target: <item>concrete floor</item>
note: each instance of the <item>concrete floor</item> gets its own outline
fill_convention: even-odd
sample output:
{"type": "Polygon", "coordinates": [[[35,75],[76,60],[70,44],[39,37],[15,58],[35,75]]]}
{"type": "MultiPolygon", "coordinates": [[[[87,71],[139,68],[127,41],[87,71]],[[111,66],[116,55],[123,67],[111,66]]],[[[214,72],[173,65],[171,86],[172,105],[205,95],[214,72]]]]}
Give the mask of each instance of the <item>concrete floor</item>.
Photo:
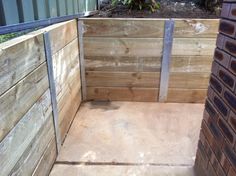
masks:
{"type": "Polygon", "coordinates": [[[95,176],[124,176],[141,176],[145,175],[152,176],[194,176],[192,168],[194,163],[195,155],[204,106],[203,104],[171,104],[131,102],[89,102],[83,104],[76,116],[59,155],[50,175],[53,176],[95,176]]]}

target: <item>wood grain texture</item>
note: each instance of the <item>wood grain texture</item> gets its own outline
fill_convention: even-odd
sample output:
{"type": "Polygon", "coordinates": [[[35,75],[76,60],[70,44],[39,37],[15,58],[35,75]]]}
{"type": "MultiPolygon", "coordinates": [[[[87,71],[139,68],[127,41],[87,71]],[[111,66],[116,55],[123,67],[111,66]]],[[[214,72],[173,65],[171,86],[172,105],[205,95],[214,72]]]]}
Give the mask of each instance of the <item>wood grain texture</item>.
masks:
{"type": "MultiPolygon", "coordinates": [[[[136,19],[130,18],[122,19],[98,18],[100,19],[92,18],[87,19],[83,19],[85,31],[85,37],[107,37],[122,38],[126,37],[133,38],[162,38],[164,33],[164,25],[165,19],[136,19]]],[[[215,38],[218,32],[219,19],[174,19],[175,25],[174,37],[181,38],[186,38],[186,37],[190,38],[194,37],[209,38],[215,38]]]]}
{"type": "MultiPolygon", "coordinates": [[[[84,40],[84,45],[85,57],[97,56],[118,57],[135,57],[133,58],[142,57],[140,58],[147,57],[160,57],[162,54],[162,49],[163,39],[159,38],[151,38],[153,39],[145,38],[118,38],[120,39],[114,38],[95,38],[86,37],[84,40]]],[[[203,55],[208,56],[212,56],[215,48],[216,39],[202,38],[190,38],[192,39],[184,38],[174,38],[172,52],[172,56],[201,56],[203,55]]]]}
{"type": "Polygon", "coordinates": [[[213,56],[172,56],[171,59],[170,72],[179,72],[186,73],[191,72],[205,72],[210,73],[211,69],[212,62],[213,60],[213,56]]]}
{"type": "Polygon", "coordinates": [[[119,101],[134,101],[149,102],[153,102],[157,101],[157,99],[159,91],[157,88],[134,88],[116,87],[88,87],[87,89],[88,95],[87,100],[100,100],[119,101]]]}
{"type": "Polygon", "coordinates": [[[57,94],[57,95],[60,94],[64,86],[68,80],[76,74],[77,76],[79,73],[78,81],[80,80],[80,67],[79,58],[78,45],[78,41],[79,40],[75,39],[63,48],[53,55],[53,63],[54,67],[53,68],[57,94]]]}
{"type": "Polygon", "coordinates": [[[32,106],[39,97],[41,97],[44,92],[48,89],[49,85],[48,83],[47,68],[45,63],[43,63],[40,67],[36,69],[26,77],[17,84],[14,86],[0,97],[0,105],[1,103],[0,110],[0,141],[3,139],[16,124],[25,114],[32,106]]]}
{"type": "Polygon", "coordinates": [[[40,128],[44,125],[47,120],[47,119],[52,118],[52,110],[50,106],[51,102],[50,93],[48,89],[39,99],[38,99],[30,109],[22,118],[16,125],[12,131],[1,141],[0,146],[0,166],[1,174],[4,175],[8,175],[17,163],[23,154],[24,153],[40,130],[40,128]]]}
{"type": "Polygon", "coordinates": [[[207,89],[170,89],[168,90],[168,94],[167,101],[165,102],[178,103],[204,103],[207,93],[207,89]]]}
{"type": "Polygon", "coordinates": [[[78,33],[77,30],[77,22],[76,20],[73,20],[61,23],[60,23],[57,25],[54,26],[56,27],[43,29],[49,32],[49,33],[51,44],[52,53],[54,54],[55,53],[66,46],[69,43],[76,38],[77,38],[78,33]]]}
{"type": "Polygon", "coordinates": [[[214,38],[174,38],[173,42],[172,55],[175,56],[213,56],[214,51],[215,47],[216,39],[214,38]]]}
{"type": "Polygon", "coordinates": [[[169,82],[169,88],[175,88],[192,89],[207,89],[209,84],[210,73],[206,73],[202,72],[198,73],[185,72],[187,73],[181,72],[172,72],[170,73],[169,82]]]}
{"type": "Polygon", "coordinates": [[[161,57],[152,57],[148,58],[136,57],[118,57],[114,56],[110,57],[99,57],[93,56],[91,57],[86,57],[85,60],[86,64],[85,62],[86,71],[112,71],[131,72],[160,72],[161,57]]]}
{"type": "Polygon", "coordinates": [[[81,97],[81,84],[78,84],[75,79],[70,88],[66,91],[64,95],[59,101],[59,119],[60,129],[62,140],[62,141],[64,140],[67,133],[72,122],[79,107],[81,102],[82,102],[81,97]]]}
{"type": "Polygon", "coordinates": [[[45,59],[43,44],[43,35],[37,35],[30,38],[26,37],[21,37],[17,40],[10,41],[0,45],[0,95],[2,94],[9,89],[19,81],[25,77],[42,63],[46,60],[45,59]]]}
{"type": "Polygon", "coordinates": [[[136,20],[130,19],[104,19],[102,18],[98,19],[83,19],[85,32],[84,35],[85,37],[89,36],[90,37],[117,37],[121,38],[125,37],[136,38],[159,38],[163,37],[164,31],[164,20],[147,20],[149,19],[145,20],[140,19],[136,20]]]}
{"type": "Polygon", "coordinates": [[[41,126],[40,130],[31,142],[28,147],[22,155],[20,159],[19,159],[14,167],[11,171],[9,175],[20,175],[25,176],[32,175],[33,172],[45,150],[52,138],[55,138],[54,129],[53,118],[51,117],[49,118],[48,118],[43,126],[41,126]]]}
{"type": "Polygon", "coordinates": [[[48,145],[36,167],[32,175],[33,176],[45,176],[49,175],[50,172],[56,159],[56,142],[54,138],[53,138],[48,145]]]}
{"type": "Polygon", "coordinates": [[[161,56],[163,39],[159,38],[155,38],[150,39],[148,38],[100,38],[84,37],[84,47],[85,57],[90,56],[99,56],[120,57],[156,57],[161,56]]]}
{"type": "Polygon", "coordinates": [[[174,36],[176,38],[200,38],[216,38],[216,37],[218,33],[219,19],[174,19],[175,23],[174,36]]]}
{"type": "Polygon", "coordinates": [[[160,77],[160,73],[150,72],[96,72],[98,71],[93,72],[89,71],[91,72],[86,72],[86,85],[89,87],[125,87],[129,88],[136,87],[157,88],[159,87],[160,77]]]}

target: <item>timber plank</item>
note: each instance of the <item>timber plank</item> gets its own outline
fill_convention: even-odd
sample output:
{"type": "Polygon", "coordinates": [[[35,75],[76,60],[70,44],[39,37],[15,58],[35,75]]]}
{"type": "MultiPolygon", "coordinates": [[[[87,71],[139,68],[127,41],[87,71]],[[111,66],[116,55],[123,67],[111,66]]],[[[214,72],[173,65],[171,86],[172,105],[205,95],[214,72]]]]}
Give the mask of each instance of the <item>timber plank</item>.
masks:
{"type": "Polygon", "coordinates": [[[185,72],[187,73],[182,72],[182,73],[175,72],[171,72],[170,74],[169,81],[169,88],[175,88],[192,89],[207,89],[209,84],[210,72],[208,73],[202,73],[204,72],[197,73],[185,72]]]}
{"type": "Polygon", "coordinates": [[[43,155],[38,163],[38,164],[35,169],[33,174],[31,175],[34,176],[45,176],[49,175],[50,172],[52,167],[53,167],[54,161],[55,163],[57,153],[56,152],[56,142],[54,138],[53,138],[48,145],[43,155]]]}
{"type": "MultiPolygon", "coordinates": [[[[75,39],[63,48],[53,55],[53,61],[54,75],[56,87],[60,90],[65,82],[67,81],[69,77],[73,76],[75,73],[76,72],[80,72],[79,54],[78,49],[78,41],[79,40],[75,39]]],[[[57,93],[59,92],[57,88],[57,93]]]]}
{"type": "MultiPolygon", "coordinates": [[[[84,37],[84,45],[85,57],[99,56],[99,57],[103,56],[112,57],[135,57],[135,58],[139,57],[143,58],[144,57],[158,57],[162,56],[162,49],[163,39],[159,38],[118,38],[120,39],[114,38],[100,38],[84,37]]],[[[216,39],[210,38],[191,38],[191,40],[187,38],[174,38],[172,52],[172,56],[201,56],[203,55],[208,56],[212,56],[215,48],[216,39]]]]}
{"type": "Polygon", "coordinates": [[[85,62],[86,71],[113,71],[132,72],[160,72],[161,62],[161,57],[152,57],[148,58],[134,57],[118,57],[114,56],[110,57],[99,57],[94,56],[90,57],[85,57],[85,62]]]}
{"type": "Polygon", "coordinates": [[[122,37],[137,38],[162,38],[164,33],[164,20],[146,20],[138,19],[140,20],[125,19],[119,20],[109,19],[105,19],[102,18],[98,19],[83,19],[85,31],[84,36],[87,37],[119,37],[124,38],[122,37]]]}
{"type": "Polygon", "coordinates": [[[168,90],[168,94],[167,101],[165,102],[178,103],[204,103],[207,93],[207,89],[170,89],[168,90]]]}
{"type": "Polygon", "coordinates": [[[208,56],[213,56],[214,51],[215,47],[216,39],[214,38],[190,38],[192,39],[186,38],[174,38],[173,41],[172,56],[194,56],[203,56],[201,55],[208,56]]]}
{"type": "Polygon", "coordinates": [[[12,129],[5,138],[1,141],[0,146],[0,166],[1,174],[4,175],[8,175],[14,167],[30,144],[48,118],[52,118],[52,110],[50,106],[51,102],[50,94],[49,90],[42,95],[18,123],[16,125],[13,130],[12,129]]]}
{"type": "Polygon", "coordinates": [[[62,140],[62,142],[65,138],[66,134],[69,129],[70,125],[73,120],[78,109],[82,100],[81,99],[81,85],[79,84],[76,86],[75,82],[73,88],[69,89],[64,96],[60,99],[59,104],[60,109],[59,112],[59,120],[61,134],[62,140]]]}
{"type": "Polygon", "coordinates": [[[35,69],[41,64],[45,61],[44,48],[43,39],[43,35],[37,35],[30,38],[26,37],[21,37],[17,40],[12,40],[14,41],[3,43],[5,44],[0,44],[0,95],[2,94],[9,89],[19,81],[35,69]]]}
{"type": "Polygon", "coordinates": [[[154,57],[161,56],[162,52],[162,47],[163,39],[161,38],[150,38],[152,39],[146,38],[102,38],[84,37],[84,49],[85,57],[90,56],[105,56],[114,57],[112,56],[119,57],[154,57]]]}
{"type": "MultiPolygon", "coordinates": [[[[111,56],[113,57],[101,56],[102,57],[90,56],[92,57],[87,57],[85,58],[86,64],[85,63],[86,71],[109,71],[114,72],[118,71],[125,72],[160,72],[161,57],[152,57],[148,58],[134,57],[121,57],[111,56]]],[[[171,61],[170,71],[175,72],[210,72],[213,58],[213,56],[208,55],[210,56],[172,56],[171,61]]]]}
{"type": "Polygon", "coordinates": [[[59,26],[55,26],[55,27],[51,29],[52,28],[45,28],[44,30],[48,31],[49,33],[51,44],[52,54],[56,53],[58,51],[63,48],[69,43],[76,38],[77,38],[78,33],[77,30],[77,21],[75,20],[70,20],[72,21],[62,22],[64,23],[59,23],[59,26]]]}
{"type": "Polygon", "coordinates": [[[28,175],[32,175],[33,172],[45,150],[52,138],[55,138],[54,130],[53,117],[51,116],[52,117],[48,118],[43,126],[41,126],[40,130],[31,142],[30,144],[23,154],[14,167],[11,171],[9,175],[20,175],[24,176],[28,175]]]}
{"type": "Polygon", "coordinates": [[[159,90],[160,89],[154,88],[135,88],[115,87],[88,87],[87,90],[87,100],[99,100],[118,101],[132,101],[151,102],[156,102],[158,98],[159,90]]]}
{"type": "Polygon", "coordinates": [[[86,74],[86,85],[89,87],[125,87],[129,88],[136,87],[157,88],[159,87],[160,77],[160,73],[152,72],[109,72],[87,71],[86,74]]]}
{"type": "Polygon", "coordinates": [[[38,98],[42,96],[43,93],[47,90],[49,86],[48,82],[47,69],[46,63],[43,63],[41,66],[36,69],[26,77],[13,87],[1,96],[0,97],[0,105],[1,103],[0,110],[0,142],[5,136],[16,124],[25,114],[32,106],[38,98]]]}
{"type": "Polygon", "coordinates": [[[194,38],[198,37],[205,38],[216,38],[216,37],[218,33],[219,19],[174,19],[175,23],[174,36],[176,38],[194,38]]]}
{"type": "MultiPolygon", "coordinates": [[[[164,34],[164,23],[166,19],[139,19],[127,18],[123,19],[97,18],[91,18],[87,19],[83,19],[85,31],[84,37],[107,37],[122,38],[126,37],[133,38],[162,38],[164,34]]],[[[175,23],[174,37],[181,38],[186,38],[186,37],[190,38],[194,37],[211,38],[216,38],[218,31],[219,20],[217,19],[174,19],[175,23]]]]}
{"type": "Polygon", "coordinates": [[[181,72],[185,73],[192,72],[206,72],[210,73],[211,71],[211,67],[213,59],[213,56],[172,56],[171,60],[170,71],[171,72],[181,72]]]}

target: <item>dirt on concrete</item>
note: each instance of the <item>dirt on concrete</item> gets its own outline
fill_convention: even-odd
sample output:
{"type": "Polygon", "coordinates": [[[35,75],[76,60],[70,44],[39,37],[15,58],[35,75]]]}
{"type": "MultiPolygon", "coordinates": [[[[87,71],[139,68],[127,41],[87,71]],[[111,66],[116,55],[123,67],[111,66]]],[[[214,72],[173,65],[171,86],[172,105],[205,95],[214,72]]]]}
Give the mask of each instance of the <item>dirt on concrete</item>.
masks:
{"type": "Polygon", "coordinates": [[[112,6],[109,0],[104,0],[103,4],[102,4],[100,13],[96,15],[96,17],[100,17],[123,18],[198,18],[211,19],[218,18],[220,14],[220,7],[218,11],[210,11],[201,6],[199,0],[160,0],[160,9],[159,9],[155,12],[151,12],[147,9],[140,10],[130,9],[128,7],[121,4],[117,5],[116,7],[112,6]]]}

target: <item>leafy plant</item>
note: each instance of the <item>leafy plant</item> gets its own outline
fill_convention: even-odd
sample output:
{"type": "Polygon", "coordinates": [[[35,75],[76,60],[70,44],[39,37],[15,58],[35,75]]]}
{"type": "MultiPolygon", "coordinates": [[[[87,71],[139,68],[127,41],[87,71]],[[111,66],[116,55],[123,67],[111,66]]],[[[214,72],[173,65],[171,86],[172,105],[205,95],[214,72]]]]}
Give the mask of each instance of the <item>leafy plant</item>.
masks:
{"type": "Polygon", "coordinates": [[[160,8],[160,3],[155,0],[112,0],[112,5],[114,6],[118,4],[118,3],[122,3],[122,4],[127,6],[131,9],[137,9],[141,10],[147,8],[152,12],[154,12],[160,8]]]}
{"type": "Polygon", "coordinates": [[[17,34],[15,33],[12,33],[8,34],[0,35],[0,43],[2,43],[13,38],[17,37],[17,34]]]}

